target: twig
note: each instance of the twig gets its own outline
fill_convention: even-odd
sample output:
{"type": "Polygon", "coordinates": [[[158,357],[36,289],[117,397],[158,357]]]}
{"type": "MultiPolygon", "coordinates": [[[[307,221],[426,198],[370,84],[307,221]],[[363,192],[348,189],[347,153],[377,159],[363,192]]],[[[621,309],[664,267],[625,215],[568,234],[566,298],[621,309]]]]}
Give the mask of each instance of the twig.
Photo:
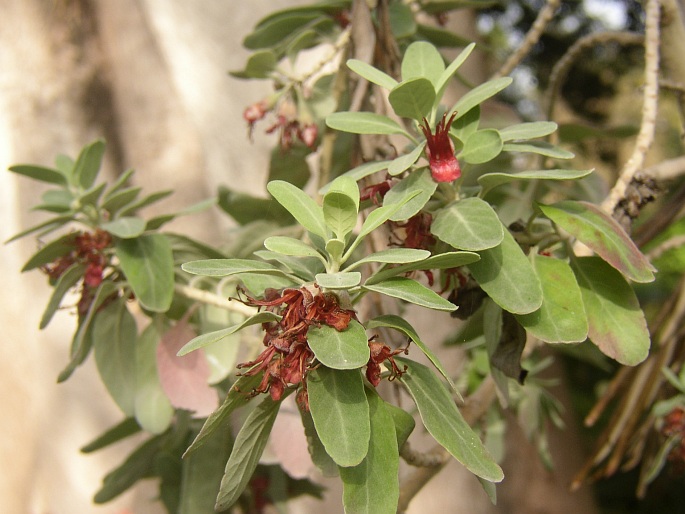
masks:
{"type": "Polygon", "coordinates": [[[644,170],[644,174],[658,181],[667,181],[674,180],[684,175],[685,175],[685,156],[681,156],[679,157],[660,162],[659,164],[652,166],[644,170]]]}
{"type": "Polygon", "coordinates": [[[494,73],[491,79],[499,78],[507,75],[523,60],[530,50],[539,40],[545,28],[552,18],[560,4],[560,0],[548,0],[546,4],[540,11],[535,21],[527,33],[521,44],[507,59],[497,72],[494,73]]]}
{"type": "Polygon", "coordinates": [[[548,90],[546,95],[547,115],[547,119],[552,119],[557,98],[560,88],[574,63],[584,51],[596,45],[614,42],[618,43],[624,46],[643,44],[644,40],[644,35],[628,32],[602,32],[588,35],[580,39],[573,44],[564,55],[554,66],[550,74],[548,90]]]}
{"type": "Polygon", "coordinates": [[[225,298],[208,291],[181,284],[175,284],[175,291],[189,299],[195,300],[208,305],[212,305],[229,311],[238,313],[249,317],[257,313],[257,309],[245,305],[239,302],[232,302],[225,298]]]}
{"type": "Polygon", "coordinates": [[[624,166],[616,183],[600,207],[606,212],[612,215],[618,203],[624,198],[626,190],[636,174],[643,166],[646,154],[654,139],[658,99],[659,43],[659,22],[660,6],[658,0],[648,0],[646,8],[645,59],[645,85],[643,95],[642,120],[640,130],[631,156],[624,166]]]}
{"type": "Polygon", "coordinates": [[[666,252],[672,249],[685,245],[685,235],[680,235],[665,241],[661,244],[655,248],[650,251],[647,256],[650,261],[658,258],[666,252]]]}

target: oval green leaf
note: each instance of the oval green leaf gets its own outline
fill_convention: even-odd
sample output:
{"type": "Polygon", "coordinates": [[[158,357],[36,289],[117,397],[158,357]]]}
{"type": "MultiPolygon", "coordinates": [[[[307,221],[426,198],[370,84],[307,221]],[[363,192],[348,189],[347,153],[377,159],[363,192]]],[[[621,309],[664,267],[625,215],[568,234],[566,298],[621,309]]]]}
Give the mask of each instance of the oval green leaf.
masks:
{"type": "Polygon", "coordinates": [[[550,343],[571,343],[584,341],[588,334],[588,324],[579,287],[573,272],[567,263],[558,259],[534,254],[532,262],[534,269],[541,282],[543,295],[543,302],[539,310],[525,315],[517,315],[518,322],[531,334],[541,340],[550,343]]]}
{"type": "Polygon", "coordinates": [[[410,218],[419,212],[426,204],[430,199],[437,187],[437,183],[432,179],[431,174],[427,167],[418,171],[413,172],[392,187],[386,194],[383,202],[384,206],[398,204],[402,203],[402,207],[397,210],[389,219],[393,221],[402,221],[410,218]],[[406,200],[410,195],[414,195],[410,200],[406,200]]]}
{"type": "Polygon", "coordinates": [[[570,159],[574,157],[573,153],[556,146],[549,143],[543,142],[515,143],[508,142],[504,144],[502,151],[513,152],[524,152],[533,153],[557,159],[570,159]]]}
{"type": "Polygon", "coordinates": [[[399,454],[393,417],[385,403],[374,390],[366,389],[366,394],[369,407],[370,425],[370,441],[367,455],[360,464],[352,467],[340,467],[340,475],[343,485],[343,501],[345,512],[359,514],[396,514],[399,497],[399,454]]]}
{"type": "Polygon", "coordinates": [[[124,300],[119,299],[109,305],[96,316],[93,326],[93,335],[95,359],[98,371],[102,380],[111,396],[124,413],[128,416],[134,415],[134,408],[136,392],[136,347],[137,337],[135,320],[128,310],[124,300]]]}
{"type": "Polygon", "coordinates": [[[284,236],[273,236],[268,238],[264,241],[264,245],[267,249],[287,256],[314,257],[321,259],[322,257],[320,253],[314,248],[298,239],[284,236]]]}
{"type": "Polygon", "coordinates": [[[95,181],[99,172],[104,154],[105,148],[104,140],[99,139],[84,147],[81,151],[75,163],[73,171],[73,179],[76,185],[80,185],[83,189],[87,189],[91,187],[95,181]]]}
{"type": "Polygon", "coordinates": [[[398,264],[412,263],[423,260],[431,256],[428,250],[404,248],[391,248],[374,253],[359,260],[347,267],[345,271],[349,271],[366,263],[375,262],[381,263],[398,264]]]}
{"type": "Polygon", "coordinates": [[[629,279],[641,283],[654,281],[653,268],[649,261],[641,252],[619,224],[597,206],[587,202],[571,201],[564,201],[551,205],[538,205],[543,213],[554,222],[595,252],[629,279]]]}
{"type": "Polygon", "coordinates": [[[337,273],[320,273],[315,276],[316,282],[320,287],[328,289],[347,289],[355,287],[361,283],[361,273],[357,272],[339,272],[337,273]]]}
{"type": "Polygon", "coordinates": [[[324,197],[323,206],[323,210],[324,220],[328,228],[341,240],[345,240],[345,237],[355,228],[357,221],[357,205],[351,197],[341,192],[330,190],[324,197]]]}
{"type": "Polygon", "coordinates": [[[504,229],[496,213],[488,203],[476,197],[472,197],[458,201],[439,211],[431,226],[431,233],[441,240],[458,249],[474,251],[484,250],[495,247],[500,244],[503,238],[504,229]]]}
{"type": "Polygon", "coordinates": [[[450,80],[459,68],[469,56],[475,47],[475,43],[471,43],[462,50],[462,51],[447,67],[442,73],[435,85],[435,89],[437,93],[437,98],[442,98],[444,92],[450,80]]]}
{"type": "Polygon", "coordinates": [[[310,410],[317,433],[328,454],[339,466],[347,467],[359,465],[368,453],[370,434],[369,406],[364,389],[362,376],[359,370],[335,370],[321,366],[309,373],[307,380],[310,410]]]}
{"type": "Polygon", "coordinates": [[[503,143],[497,130],[491,129],[483,129],[472,133],[466,138],[463,149],[457,157],[462,159],[469,164],[481,164],[495,159],[501,152],[503,147],[503,143]]]}
{"type": "Polygon", "coordinates": [[[130,239],[140,236],[145,231],[146,225],[146,221],[140,218],[131,216],[125,216],[103,224],[99,227],[115,236],[124,239],[130,239]]]}
{"type": "Polygon", "coordinates": [[[423,41],[416,41],[408,46],[404,54],[401,66],[401,72],[403,83],[415,78],[424,78],[428,80],[433,84],[438,84],[445,70],[445,66],[443,58],[436,48],[430,43],[423,41]]]}
{"type": "Polygon", "coordinates": [[[346,63],[351,70],[367,80],[384,88],[390,90],[394,88],[398,83],[395,79],[378,69],[358,59],[349,59],[346,63]]]}
{"type": "Polygon", "coordinates": [[[368,341],[364,327],[357,321],[351,320],[346,330],[339,331],[329,325],[311,326],[307,332],[307,340],[317,359],[326,366],[333,369],[343,370],[360,368],[368,363],[370,356],[368,341]]]}
{"type": "Polygon", "coordinates": [[[407,365],[407,371],[400,377],[400,381],[404,384],[415,402],[424,425],[430,434],[454,457],[475,475],[491,482],[500,482],[504,477],[502,470],[492,457],[476,434],[464,419],[458,410],[448,391],[432,371],[425,366],[408,359],[395,357],[400,365],[407,365]]]}
{"type": "Polygon", "coordinates": [[[589,325],[589,336],[593,343],[606,355],[625,365],[637,365],[648,356],[650,345],[650,336],[644,316],[634,292],[621,274],[599,257],[582,257],[573,261],[572,265],[580,287],[589,325]]]}
{"type": "Polygon", "coordinates": [[[326,122],[327,126],[333,129],[356,134],[388,134],[386,135],[399,134],[404,135],[411,139],[404,129],[393,120],[383,115],[367,112],[337,112],[326,117],[326,122]]]}
{"type": "Polygon", "coordinates": [[[260,261],[245,259],[208,259],[193,261],[182,264],[181,268],[185,271],[192,274],[206,276],[221,277],[244,273],[254,273],[263,274],[284,275],[283,271],[270,264],[260,261]]]}
{"type": "Polygon", "coordinates": [[[370,290],[425,307],[437,310],[450,312],[456,310],[457,307],[430,289],[416,281],[405,277],[393,277],[386,280],[373,284],[363,285],[364,289],[370,290]]]}
{"type": "Polygon", "coordinates": [[[266,445],[277,414],[280,407],[281,402],[275,402],[270,398],[265,398],[248,416],[236,437],[231,454],[226,465],[216,502],[215,511],[220,512],[226,510],[236,502],[252,477],[266,445]]]}
{"type": "Polygon", "coordinates": [[[323,238],[327,238],[327,232],[322,209],[314,200],[301,190],[289,183],[281,180],[272,181],[267,184],[267,189],[276,200],[291,213],[299,223],[309,231],[323,238]]]}
{"type": "Polygon", "coordinates": [[[389,94],[389,101],[394,111],[399,117],[410,118],[420,122],[425,117],[429,114],[435,100],[435,91],[431,81],[425,78],[418,77],[403,82],[397,85],[389,94]]]}
{"type": "Polygon", "coordinates": [[[511,84],[513,80],[509,77],[502,77],[484,83],[471,90],[462,97],[455,103],[450,112],[457,111],[457,118],[465,114],[474,107],[482,103],[486,100],[494,96],[511,84]]]}
{"type": "Polygon", "coordinates": [[[535,311],[541,307],[543,296],[541,285],[530,262],[508,230],[504,230],[504,238],[499,246],[479,252],[482,259],[469,265],[470,271],[483,290],[503,309],[515,314],[527,314],[535,311]]]}
{"type": "Polygon", "coordinates": [[[395,176],[401,174],[412,166],[422,155],[427,141],[424,140],[411,151],[396,158],[387,166],[388,174],[395,176]]]}
{"type": "Polygon", "coordinates": [[[486,195],[490,190],[504,184],[519,180],[571,180],[583,178],[593,172],[593,169],[587,170],[548,169],[542,170],[527,171],[515,173],[504,173],[500,172],[483,174],[477,179],[482,188],[480,195],[482,197],[486,195]]]}
{"type": "Polygon", "coordinates": [[[194,338],[186,344],[178,351],[177,356],[183,356],[193,351],[215,343],[249,326],[257,324],[267,323],[280,320],[281,316],[268,311],[263,311],[249,317],[242,322],[227,328],[200,335],[194,338]]]}
{"type": "Polygon", "coordinates": [[[529,122],[513,125],[499,130],[500,136],[504,142],[516,140],[524,140],[537,138],[546,136],[554,132],[557,128],[557,124],[549,121],[541,121],[537,122],[529,122]]]}
{"type": "Polygon", "coordinates": [[[142,333],[136,344],[135,355],[135,382],[134,413],[137,421],[145,431],[155,434],[161,434],[169,427],[174,414],[174,410],[160,383],[158,372],[156,352],[160,336],[153,322],[142,333]]]}
{"type": "Polygon", "coordinates": [[[120,239],[115,241],[115,250],[123,272],[137,299],[144,308],[154,312],[166,312],[171,305],[174,291],[174,264],[171,246],[167,238],[161,234],[148,234],[132,239],[120,239]]]}

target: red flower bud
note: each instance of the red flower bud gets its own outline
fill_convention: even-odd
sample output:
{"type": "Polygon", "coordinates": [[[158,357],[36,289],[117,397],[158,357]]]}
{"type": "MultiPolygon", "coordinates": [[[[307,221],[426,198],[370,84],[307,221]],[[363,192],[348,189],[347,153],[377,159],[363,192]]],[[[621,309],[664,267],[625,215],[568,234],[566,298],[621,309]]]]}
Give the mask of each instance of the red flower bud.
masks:
{"type": "Polygon", "coordinates": [[[429,160],[429,164],[432,177],[436,182],[451,182],[459,178],[461,174],[460,166],[454,154],[454,146],[449,136],[449,128],[457,112],[453,112],[448,120],[446,112],[437,124],[434,135],[431,131],[428,121],[424,118],[421,128],[427,140],[426,153],[429,160]]]}

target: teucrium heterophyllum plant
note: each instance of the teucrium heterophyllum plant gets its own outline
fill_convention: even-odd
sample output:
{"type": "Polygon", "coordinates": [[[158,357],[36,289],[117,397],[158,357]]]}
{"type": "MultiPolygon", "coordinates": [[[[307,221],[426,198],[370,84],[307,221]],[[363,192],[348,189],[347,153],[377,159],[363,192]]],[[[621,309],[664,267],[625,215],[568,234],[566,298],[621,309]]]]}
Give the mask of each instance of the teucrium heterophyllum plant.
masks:
{"type": "MultiPolygon", "coordinates": [[[[140,197],[141,189],[127,184],[133,172],[126,172],[113,185],[95,184],[105,146],[100,140],[86,146],[75,161],[59,156],[55,168],[19,164],[10,170],[51,185],[37,208],[54,216],[12,238],[36,234],[44,243],[23,269],[44,269],[54,290],[40,325],[46,326],[70,290],[78,290],[77,325],[67,366],[59,378],[65,381],[93,350],[100,376],[127,419],[86,448],[90,452],[143,429],[153,435],[107,478],[95,500],[105,502],[145,476],[160,475],[162,496],[170,512],[193,504],[224,510],[265,500],[256,480],[287,477],[281,469],[259,464],[282,403],[293,392],[314,462],[325,474],[338,474],[343,484],[343,503],[347,512],[395,512],[398,504],[400,455],[414,426],[413,406],[395,404],[395,396],[379,385],[386,379],[402,386],[413,400],[424,427],[442,447],[487,485],[503,480],[502,470],[453,400],[474,390],[441,363],[432,334],[420,334],[402,314],[409,304],[461,319],[484,341],[486,367],[507,399],[510,379],[522,382],[528,373],[521,364],[526,337],[555,345],[590,341],[618,363],[633,365],[645,359],[650,345],[645,319],[629,282],[651,282],[654,269],[618,224],[592,204],[569,197],[549,202],[520,191],[543,191],[549,182],[581,179],[592,172],[565,167],[572,153],[540,140],[557,129],[552,121],[526,122],[502,128],[481,126],[481,106],[512,83],[507,76],[477,85],[450,105],[445,103],[447,88],[475,47],[470,43],[448,64],[433,44],[406,38],[398,78],[353,57],[337,73],[292,77],[281,66],[303,49],[331,40],[336,55],[350,43],[344,2],[332,2],[275,13],[260,22],[244,44],[255,51],[237,77],[276,80],[276,92],[244,111],[250,130],[269,114],[276,117],[268,132],[279,131],[279,145],[270,162],[269,199],[258,199],[222,187],[219,205],[245,228],[226,252],[159,229],[176,215],[144,219],[137,211],[169,194],[165,192],[140,197]],[[302,191],[311,174],[304,158],[333,130],[340,135],[334,144],[346,151],[344,133],[391,138],[397,155],[328,173],[336,178],[320,185],[319,196],[302,191]],[[370,83],[385,95],[392,113],[337,111],[347,100],[334,94],[334,83],[349,72],[370,83]],[[180,376],[171,364],[175,355],[193,360],[193,385],[185,393],[210,398],[200,424],[187,411],[203,411],[174,387],[180,376]],[[539,169],[513,170],[510,155],[525,153],[543,158],[539,169]],[[235,436],[231,433],[232,412],[254,399],[235,436]],[[181,488],[164,469],[164,460],[176,458],[181,471],[181,488]],[[131,309],[133,299],[149,321],[140,334],[131,309]],[[254,350],[233,374],[240,342],[254,350]],[[205,388],[208,380],[224,398],[218,409],[205,388]],[[199,498],[197,476],[205,476],[212,496],[199,498]],[[585,244],[597,256],[575,256],[573,240],[585,244]],[[257,332],[262,343],[248,342],[240,334],[257,332]],[[414,360],[420,352],[431,366],[414,360]]],[[[312,483],[287,478],[292,495],[321,493],[312,483]]],[[[397,2],[394,6],[397,28],[414,16],[397,2]]],[[[477,372],[468,379],[483,382],[477,372]]]]}

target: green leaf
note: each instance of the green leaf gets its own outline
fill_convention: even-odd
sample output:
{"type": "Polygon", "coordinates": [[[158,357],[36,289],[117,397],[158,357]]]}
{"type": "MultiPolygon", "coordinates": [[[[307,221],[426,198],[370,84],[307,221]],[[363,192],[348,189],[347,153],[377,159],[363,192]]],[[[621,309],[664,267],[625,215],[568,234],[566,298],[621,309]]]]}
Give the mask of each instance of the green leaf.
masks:
{"type": "Polygon", "coordinates": [[[421,193],[415,190],[414,192],[405,196],[402,200],[395,204],[382,206],[371,211],[362,225],[360,232],[357,237],[347,250],[343,258],[343,262],[348,259],[356,248],[367,235],[387,221],[405,204],[421,193]]]}
{"type": "Polygon", "coordinates": [[[308,450],[313,463],[317,466],[323,475],[327,477],[333,477],[339,475],[338,467],[328,454],[325,449],[318,435],[310,412],[299,409],[308,445],[308,450]]]}
{"type": "Polygon", "coordinates": [[[95,206],[98,204],[99,200],[107,185],[106,183],[102,183],[97,186],[93,187],[88,190],[84,192],[79,196],[78,201],[82,206],[95,206]]]}
{"type": "Polygon", "coordinates": [[[137,481],[151,476],[154,471],[156,458],[169,439],[169,433],[158,436],[155,436],[147,440],[132,453],[127,458],[121,465],[106,475],[103,480],[103,484],[99,491],[95,494],[93,501],[97,504],[106,503],[119,495],[134,485],[137,481]]]}
{"type": "Polygon", "coordinates": [[[191,352],[217,342],[249,326],[257,324],[267,323],[280,320],[282,317],[269,311],[262,311],[245,319],[243,322],[224,329],[200,335],[194,338],[186,344],[178,351],[177,356],[181,357],[191,352]]]}
{"type": "MultiPolygon", "coordinates": [[[[462,37],[451,30],[446,30],[436,26],[418,23],[417,26],[416,36],[421,39],[425,39],[437,47],[457,48],[469,45],[470,39],[462,37]]],[[[422,10],[425,11],[424,7],[431,4],[422,4],[422,10]]]]}
{"type": "Polygon", "coordinates": [[[309,231],[325,239],[327,238],[327,231],[322,208],[310,197],[301,190],[285,181],[272,181],[267,184],[267,189],[277,201],[291,213],[299,223],[309,231]]]}
{"type": "Polygon", "coordinates": [[[356,180],[347,176],[339,176],[327,187],[327,192],[335,192],[342,193],[354,201],[356,211],[359,211],[360,195],[359,187],[356,180]]]}
{"type": "Polygon", "coordinates": [[[277,414],[281,404],[267,397],[248,416],[236,437],[230,457],[226,465],[215,507],[215,511],[222,511],[227,509],[235,503],[247,485],[255,470],[266,445],[277,414]]]}
{"type": "Polygon", "coordinates": [[[541,285],[530,262],[508,230],[504,230],[504,237],[502,243],[496,247],[479,252],[482,259],[469,265],[470,271],[483,290],[499,305],[504,309],[515,314],[527,314],[535,311],[541,307],[543,296],[541,285]]]}
{"type": "Polygon", "coordinates": [[[444,448],[470,471],[481,478],[493,482],[500,482],[504,476],[501,469],[490,455],[476,434],[466,422],[460,413],[447,390],[430,369],[425,366],[408,359],[394,357],[400,364],[407,366],[407,371],[400,377],[400,381],[406,386],[416,404],[425,427],[428,431],[444,448]]]}
{"type": "Polygon", "coordinates": [[[70,351],[70,360],[66,367],[59,373],[57,381],[60,383],[68,379],[75,370],[86,358],[90,352],[93,344],[91,325],[95,315],[98,311],[101,305],[115,293],[117,289],[116,285],[109,281],[103,281],[96,291],[92,302],[85,316],[80,321],[75,335],[72,340],[70,351]]]}
{"type": "MultiPolygon", "coordinates": [[[[475,47],[475,43],[471,43],[463,49],[461,53],[452,61],[442,73],[435,84],[436,98],[442,98],[447,85],[459,68],[469,56],[475,47]]],[[[461,114],[466,114],[465,112],[461,114]]]]}
{"type": "Polygon", "coordinates": [[[316,249],[300,240],[294,238],[282,236],[273,236],[268,238],[264,241],[264,245],[267,249],[284,255],[293,256],[305,257],[307,256],[322,259],[321,255],[316,249]]]}
{"type": "Polygon", "coordinates": [[[533,153],[557,159],[569,159],[574,157],[573,153],[545,142],[513,143],[508,142],[503,145],[502,151],[513,152],[526,152],[533,153]]]}
{"type": "Polygon", "coordinates": [[[388,99],[394,111],[399,117],[410,118],[420,122],[425,117],[429,114],[435,100],[435,91],[431,81],[426,78],[419,77],[403,81],[390,91],[388,99]]]}
{"type": "Polygon", "coordinates": [[[364,327],[358,322],[351,319],[346,330],[339,331],[329,325],[311,326],[307,332],[307,339],[311,349],[319,361],[329,368],[340,370],[344,370],[360,368],[368,363],[370,356],[368,341],[364,327]]]}
{"type": "Polygon", "coordinates": [[[161,234],[147,234],[134,239],[121,239],[115,241],[115,250],[123,272],[137,299],[144,308],[154,312],[166,312],[171,305],[174,291],[174,263],[170,244],[167,238],[161,234]]]}
{"type": "Polygon", "coordinates": [[[306,281],[314,281],[315,273],[320,273],[325,271],[324,260],[320,257],[316,259],[312,257],[293,257],[270,251],[264,250],[254,252],[255,256],[267,261],[275,261],[283,265],[285,269],[292,271],[296,275],[306,281]]]}
{"type": "Polygon", "coordinates": [[[329,190],[324,197],[323,206],[323,210],[324,220],[328,228],[341,240],[345,240],[345,237],[355,228],[357,221],[357,206],[351,197],[341,192],[329,190]]]}
{"type": "Polygon", "coordinates": [[[326,122],[327,126],[333,129],[356,134],[385,134],[389,135],[396,134],[400,134],[409,137],[405,130],[393,120],[383,115],[367,112],[335,112],[326,117],[326,122]]]}
{"type": "Polygon", "coordinates": [[[411,263],[424,260],[430,256],[430,252],[426,250],[405,248],[389,248],[366,256],[347,267],[345,271],[349,271],[366,263],[374,262],[396,264],[400,264],[411,263]]]}
{"type": "Polygon", "coordinates": [[[539,339],[551,343],[564,343],[583,342],[588,336],[588,324],[579,287],[572,270],[566,262],[554,258],[537,255],[533,255],[533,266],[542,286],[543,296],[543,302],[540,309],[529,314],[517,316],[519,323],[531,334],[539,339]]]}
{"type": "MultiPolygon", "coordinates": [[[[370,161],[354,168],[348,171],[341,176],[352,178],[353,180],[358,181],[377,172],[387,169],[390,164],[395,161],[370,161]]],[[[330,188],[331,184],[328,184],[320,190],[320,194],[325,194],[330,188]]]]}
{"type": "Polygon", "coordinates": [[[184,453],[184,458],[204,445],[217,430],[230,424],[230,419],[229,417],[232,412],[248,403],[252,397],[250,393],[258,386],[261,381],[263,374],[259,373],[255,375],[245,375],[240,377],[232,386],[222,404],[219,408],[209,415],[199,432],[191,444],[184,453]]]}
{"type": "Polygon", "coordinates": [[[457,101],[449,112],[457,111],[457,118],[465,114],[477,105],[482,103],[495,95],[510,85],[513,80],[509,77],[502,77],[500,78],[491,80],[480,85],[468,92],[457,101]]]}
{"type": "Polygon", "coordinates": [[[365,62],[355,59],[349,59],[346,63],[349,69],[356,73],[367,80],[384,88],[390,90],[394,88],[398,83],[395,79],[380,70],[365,62]]]}
{"type": "Polygon", "coordinates": [[[285,14],[281,17],[273,19],[259,26],[243,40],[243,46],[248,49],[253,50],[274,47],[304,27],[321,18],[321,14],[316,12],[306,13],[298,13],[294,12],[285,14]]]}
{"type": "Polygon", "coordinates": [[[214,503],[219,492],[221,480],[224,472],[224,464],[230,456],[232,439],[230,427],[224,426],[221,431],[214,434],[207,443],[198,451],[185,457],[182,462],[181,489],[177,514],[207,514],[214,513],[214,503]]]}
{"type": "Polygon", "coordinates": [[[127,185],[128,181],[136,171],[133,169],[128,169],[120,174],[116,179],[110,186],[104,198],[106,200],[121,190],[127,185]]]}
{"type": "Polygon", "coordinates": [[[71,157],[62,154],[58,154],[55,158],[55,166],[58,171],[68,178],[72,176],[73,172],[74,165],[74,161],[71,157]]]}
{"type": "Polygon", "coordinates": [[[86,268],[85,264],[75,263],[64,271],[57,281],[47,306],[41,318],[39,328],[42,330],[48,325],[61,303],[62,299],[67,292],[79,282],[83,278],[86,268]]]}
{"type": "Polygon", "coordinates": [[[367,324],[367,329],[371,330],[378,327],[385,327],[392,328],[403,333],[407,337],[412,340],[433,364],[450,385],[459,398],[462,398],[450,376],[438,358],[426,344],[421,340],[413,326],[404,319],[399,316],[393,315],[381,315],[370,320],[367,324]]]}
{"type": "Polygon", "coordinates": [[[270,77],[272,72],[275,70],[278,63],[276,55],[272,50],[263,50],[254,53],[250,56],[243,70],[237,70],[229,72],[232,77],[241,78],[265,79],[270,77]]]}
{"type": "Polygon", "coordinates": [[[316,283],[321,287],[327,289],[349,289],[355,287],[361,283],[361,273],[357,272],[338,272],[336,273],[320,273],[315,275],[316,283]]]}
{"type": "Polygon", "coordinates": [[[219,207],[235,219],[238,224],[245,225],[258,220],[267,220],[282,225],[290,225],[294,223],[292,215],[279,203],[273,199],[266,199],[254,197],[246,194],[235,192],[224,186],[219,186],[219,207]]]}
{"type": "Polygon", "coordinates": [[[80,185],[83,189],[87,189],[91,187],[95,181],[99,172],[105,149],[105,145],[104,140],[99,139],[84,147],[80,153],[74,165],[73,175],[74,185],[80,185]]]}
{"type": "Polygon", "coordinates": [[[402,221],[410,218],[419,212],[431,198],[437,187],[437,183],[432,179],[430,171],[426,168],[413,172],[396,184],[386,193],[383,203],[384,206],[403,203],[403,206],[394,213],[389,219],[393,221],[402,221]],[[406,200],[411,194],[415,194],[410,200],[406,200]]]}
{"type": "Polygon", "coordinates": [[[620,273],[598,257],[583,257],[573,261],[572,265],[580,287],[589,325],[589,336],[593,343],[606,355],[625,365],[635,365],[643,361],[648,355],[650,344],[650,336],[643,313],[633,290],[620,273]]]}
{"type": "Polygon", "coordinates": [[[418,144],[415,148],[408,153],[401,155],[390,162],[391,163],[387,166],[388,174],[394,176],[399,175],[408,169],[420,158],[424,151],[426,144],[425,140],[418,144]]]}
{"type": "Polygon", "coordinates": [[[123,208],[135,201],[142,189],[141,187],[130,187],[116,192],[113,194],[106,195],[105,199],[101,206],[104,209],[108,211],[113,215],[123,208]]]}
{"type": "Polygon", "coordinates": [[[502,242],[504,230],[498,216],[488,203],[476,197],[471,197],[455,202],[438,212],[431,226],[431,233],[441,240],[458,249],[477,251],[495,247],[502,242]]]}
{"type": "Polygon", "coordinates": [[[546,170],[538,170],[513,173],[496,172],[482,175],[477,179],[482,188],[480,195],[482,197],[486,195],[490,190],[501,185],[520,180],[571,180],[583,178],[593,172],[593,169],[587,170],[548,169],[546,170]]]}
{"type": "Polygon", "coordinates": [[[160,335],[154,323],[151,323],[143,332],[135,344],[135,381],[134,412],[136,420],[145,431],[155,434],[160,434],[168,428],[174,415],[174,409],[162,388],[159,378],[157,364],[157,347],[160,339],[160,335]]]}
{"type": "Polygon", "coordinates": [[[402,3],[396,3],[392,2],[388,7],[389,18],[392,35],[397,39],[407,38],[412,36],[416,33],[417,25],[414,16],[414,14],[409,6],[402,3]]]}
{"type": "Polygon", "coordinates": [[[137,334],[135,320],[127,308],[125,300],[119,299],[99,312],[93,324],[93,335],[95,359],[100,376],[110,395],[125,414],[129,416],[134,415],[134,406],[136,391],[136,348],[137,334]]]}
{"type": "MultiPolygon", "coordinates": [[[[422,41],[418,41],[409,45],[404,54],[401,65],[401,72],[403,83],[416,78],[424,78],[431,82],[431,85],[437,86],[445,70],[445,65],[442,56],[432,44],[422,41]]],[[[431,87],[433,94],[435,94],[435,90],[431,87]]]]}
{"type": "Polygon", "coordinates": [[[495,159],[501,152],[503,147],[503,143],[497,130],[491,129],[484,129],[471,133],[464,142],[464,148],[457,157],[462,159],[469,164],[481,164],[495,159]]]}
{"type": "Polygon", "coordinates": [[[367,389],[366,394],[369,407],[370,429],[371,433],[368,452],[360,464],[352,467],[340,467],[340,475],[343,485],[343,501],[345,512],[360,514],[396,514],[399,497],[399,454],[392,415],[386,407],[385,403],[374,390],[367,389]]]}
{"type": "Polygon", "coordinates": [[[308,147],[295,145],[286,152],[278,145],[271,152],[269,164],[269,172],[267,182],[278,180],[282,180],[291,184],[302,190],[311,177],[311,171],[306,157],[312,152],[308,147]]]}
{"type": "Polygon", "coordinates": [[[133,417],[125,419],[120,423],[109,429],[92,441],[88,443],[79,450],[83,453],[90,453],[104,448],[120,441],[130,436],[140,432],[141,428],[133,417]]]}
{"type": "Polygon", "coordinates": [[[400,408],[386,402],[385,403],[385,408],[391,415],[394,422],[398,449],[401,448],[408,439],[415,427],[415,421],[412,415],[400,408]]]}
{"type": "Polygon", "coordinates": [[[146,221],[140,218],[131,216],[125,216],[103,224],[99,227],[115,236],[124,239],[129,239],[138,237],[145,231],[146,225],[146,221]]]}
{"type": "Polygon", "coordinates": [[[5,242],[6,244],[12,242],[32,233],[44,230],[46,233],[56,229],[64,225],[69,222],[74,220],[73,215],[64,215],[60,216],[54,217],[46,221],[31,227],[13,236],[5,242]]]}
{"type": "Polygon", "coordinates": [[[59,171],[49,168],[36,165],[13,165],[8,168],[8,170],[35,180],[58,185],[67,185],[67,180],[65,175],[59,171]]]}
{"type": "Polygon", "coordinates": [[[67,254],[71,251],[75,249],[75,243],[76,233],[68,233],[52,241],[44,246],[39,250],[26,262],[21,271],[24,272],[46,265],[67,254]]]}
{"type": "Polygon", "coordinates": [[[335,370],[321,366],[309,373],[307,380],[310,410],[318,435],[330,457],[340,466],[355,466],[363,460],[368,451],[370,434],[369,408],[364,389],[362,376],[359,370],[335,370]]]}
{"type": "Polygon", "coordinates": [[[505,142],[516,140],[527,140],[546,136],[554,132],[557,128],[557,124],[549,121],[540,121],[538,122],[530,122],[513,125],[499,130],[500,138],[505,142]]]}
{"type": "Polygon", "coordinates": [[[629,279],[641,283],[654,281],[653,268],[649,261],[641,252],[619,224],[614,219],[603,212],[599,207],[587,202],[563,201],[550,205],[538,204],[543,213],[554,222],[595,252],[629,279]]]}
{"type": "Polygon", "coordinates": [[[463,143],[470,136],[477,131],[480,121],[480,115],[481,113],[480,106],[477,105],[458,119],[454,121],[450,130],[450,134],[458,139],[463,143]]]}
{"type": "Polygon", "coordinates": [[[284,275],[283,271],[270,264],[256,260],[242,259],[208,259],[193,261],[182,264],[181,268],[185,271],[192,274],[215,277],[221,277],[245,273],[254,273],[270,275],[284,275]]]}
{"type": "MultiPolygon", "coordinates": [[[[152,193],[128,205],[119,212],[119,216],[134,215],[138,210],[162,200],[163,199],[168,197],[175,192],[172,190],[165,190],[152,193]]],[[[208,199],[186,208],[176,213],[168,215],[172,219],[175,217],[186,214],[190,214],[209,207],[215,203],[215,199],[208,199]]]]}
{"type": "Polygon", "coordinates": [[[364,284],[363,288],[393,297],[428,308],[438,310],[451,312],[457,309],[457,307],[430,289],[416,281],[408,278],[400,277],[393,277],[383,281],[373,284],[364,284]]]}
{"type": "Polygon", "coordinates": [[[469,264],[480,259],[480,257],[477,253],[456,251],[435,255],[423,260],[413,263],[409,263],[392,268],[386,268],[370,276],[364,284],[372,284],[380,282],[394,276],[404,274],[411,271],[420,270],[447,269],[454,268],[469,264]]]}

